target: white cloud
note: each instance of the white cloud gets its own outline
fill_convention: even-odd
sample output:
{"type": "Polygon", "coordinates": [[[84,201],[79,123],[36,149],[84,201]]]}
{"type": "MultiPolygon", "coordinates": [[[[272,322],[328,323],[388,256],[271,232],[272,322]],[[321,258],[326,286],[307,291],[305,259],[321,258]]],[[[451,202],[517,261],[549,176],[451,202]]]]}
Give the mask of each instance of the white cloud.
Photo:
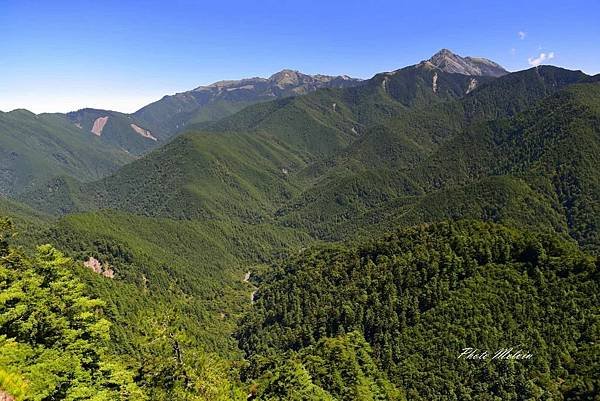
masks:
{"type": "Polygon", "coordinates": [[[514,55],[516,54],[516,48],[511,48],[510,51],[511,54],[514,55]]]}
{"type": "Polygon", "coordinates": [[[546,61],[548,61],[554,58],[556,53],[552,52],[546,53],[541,52],[537,57],[532,57],[528,58],[528,63],[532,66],[536,66],[546,61]]]}
{"type": "Polygon", "coordinates": [[[523,31],[519,31],[517,34],[520,39],[520,40],[524,40],[527,35],[527,33],[523,31]]]}

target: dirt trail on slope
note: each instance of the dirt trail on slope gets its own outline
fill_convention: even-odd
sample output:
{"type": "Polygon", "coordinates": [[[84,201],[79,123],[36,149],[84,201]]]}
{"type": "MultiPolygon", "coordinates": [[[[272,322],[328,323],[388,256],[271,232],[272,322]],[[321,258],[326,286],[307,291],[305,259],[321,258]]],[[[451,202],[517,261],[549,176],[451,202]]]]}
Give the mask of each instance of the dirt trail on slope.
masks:
{"type": "MultiPolygon", "coordinates": [[[[245,273],[245,274],[242,281],[245,283],[249,283],[250,278],[251,276],[251,272],[249,271],[245,273]]],[[[250,295],[250,299],[251,303],[254,303],[254,298],[257,291],[257,289],[255,289],[250,295]]]]}

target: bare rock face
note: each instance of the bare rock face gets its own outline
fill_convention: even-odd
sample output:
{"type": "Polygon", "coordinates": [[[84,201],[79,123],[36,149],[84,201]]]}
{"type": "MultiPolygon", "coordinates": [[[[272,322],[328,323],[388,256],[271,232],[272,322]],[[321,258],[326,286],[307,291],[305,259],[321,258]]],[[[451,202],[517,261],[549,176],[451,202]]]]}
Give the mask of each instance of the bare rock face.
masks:
{"type": "Polygon", "coordinates": [[[154,137],[150,131],[138,126],[138,125],[131,123],[130,126],[135,132],[143,137],[156,141],[159,140],[155,137],[154,137]]]}
{"type": "Polygon", "coordinates": [[[96,273],[108,278],[114,278],[114,271],[108,263],[101,264],[99,260],[93,257],[89,257],[89,259],[84,262],[84,266],[96,273]]]}
{"type": "Polygon", "coordinates": [[[94,122],[91,131],[91,132],[98,136],[101,136],[104,128],[108,120],[108,116],[98,117],[94,122]]]}
{"type": "Polygon", "coordinates": [[[467,94],[474,90],[477,87],[478,83],[476,79],[474,78],[472,78],[469,83],[469,87],[467,88],[466,93],[467,94]]]}
{"type": "Polygon", "coordinates": [[[279,97],[307,93],[320,88],[325,88],[329,87],[338,88],[353,86],[358,84],[361,80],[344,76],[310,75],[289,69],[284,69],[272,75],[268,78],[260,78],[258,77],[239,80],[228,80],[216,82],[210,85],[198,87],[192,91],[174,95],[180,96],[196,92],[201,92],[212,98],[228,96],[245,97],[279,97]]]}
{"type": "Polygon", "coordinates": [[[109,267],[111,266],[106,265],[104,270],[103,270],[102,274],[104,277],[113,279],[114,277],[114,272],[112,268],[109,267]]]}
{"type": "Polygon", "coordinates": [[[310,77],[295,71],[286,69],[272,75],[269,80],[276,85],[282,88],[286,86],[299,85],[302,81],[306,81],[306,78],[310,77]]]}
{"type": "Polygon", "coordinates": [[[457,73],[465,75],[478,76],[484,76],[499,77],[508,74],[508,71],[498,64],[490,60],[484,58],[468,57],[462,57],[453,53],[447,49],[442,49],[431,57],[430,59],[421,64],[428,63],[445,72],[452,73],[457,73]]]}
{"type": "Polygon", "coordinates": [[[94,272],[99,274],[102,272],[102,268],[101,264],[96,258],[92,257],[91,257],[87,260],[89,261],[84,262],[84,266],[88,268],[94,272]]]}
{"type": "Polygon", "coordinates": [[[14,397],[7,393],[1,390],[0,391],[0,401],[16,401],[16,399],[14,397]]]}

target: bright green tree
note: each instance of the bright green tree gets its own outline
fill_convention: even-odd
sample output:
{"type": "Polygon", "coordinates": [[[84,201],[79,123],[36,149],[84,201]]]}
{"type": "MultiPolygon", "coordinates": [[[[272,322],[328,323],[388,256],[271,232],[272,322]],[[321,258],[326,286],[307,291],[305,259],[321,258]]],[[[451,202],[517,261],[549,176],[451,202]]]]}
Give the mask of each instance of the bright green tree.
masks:
{"type": "Polygon", "coordinates": [[[0,367],[0,389],[19,400],[141,400],[146,398],[133,380],[133,375],[107,354],[110,324],[102,315],[102,302],[87,296],[83,284],[72,275],[73,262],[50,245],[39,246],[33,258],[8,245],[13,233],[11,222],[3,219],[0,223],[0,367]]]}

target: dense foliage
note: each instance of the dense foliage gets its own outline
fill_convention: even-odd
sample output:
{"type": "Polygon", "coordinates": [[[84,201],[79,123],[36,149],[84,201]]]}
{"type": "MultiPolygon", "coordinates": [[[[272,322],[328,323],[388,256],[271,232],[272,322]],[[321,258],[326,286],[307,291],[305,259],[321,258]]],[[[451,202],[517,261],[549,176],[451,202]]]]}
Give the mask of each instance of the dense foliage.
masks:
{"type": "Polygon", "coordinates": [[[133,381],[133,373],[123,368],[118,362],[107,355],[110,323],[100,314],[103,302],[86,296],[85,289],[72,273],[72,262],[49,245],[40,246],[32,259],[7,246],[8,237],[12,235],[10,224],[3,219],[0,223],[1,236],[0,244],[0,387],[19,399],[28,400],[70,400],[85,399],[104,400],[127,399],[133,400],[144,399],[143,393],[133,381]]]}
{"type": "MultiPolygon", "coordinates": [[[[135,325],[136,332],[128,331],[126,340],[117,336],[117,341],[129,341],[136,358],[123,359],[115,357],[115,338],[111,338],[111,323],[106,319],[116,317],[107,308],[105,302],[87,295],[89,289],[73,274],[80,270],[73,261],[49,245],[40,246],[33,257],[25,256],[23,252],[8,245],[13,236],[11,224],[3,219],[0,226],[0,389],[18,400],[142,400],[146,399],[165,400],[181,399],[196,400],[228,400],[243,399],[243,393],[240,389],[230,364],[215,354],[206,352],[189,338],[189,330],[178,329],[185,321],[186,310],[178,310],[178,316],[164,314],[174,309],[156,309],[152,319],[146,322],[128,322],[135,325]]],[[[127,300],[127,293],[133,293],[125,284],[117,284],[109,290],[123,292],[121,302],[127,300]]],[[[160,298],[154,297],[146,308],[161,307],[160,298]]],[[[114,297],[108,290],[104,295],[114,297]]],[[[120,343],[117,347],[124,347],[127,343],[120,343]]],[[[137,301],[149,302],[138,297],[137,301]]],[[[131,316],[135,316],[135,311],[130,310],[131,316]]]]}
{"type": "MultiPolygon", "coordinates": [[[[425,63],[376,76],[357,87],[325,90],[250,106],[218,122],[198,124],[195,129],[99,181],[80,183],[104,175],[105,150],[107,143],[126,145],[142,153],[140,138],[124,137],[129,117],[115,113],[104,138],[79,138],[98,146],[95,157],[81,161],[79,147],[57,165],[42,158],[28,164],[13,164],[32,177],[53,178],[31,185],[21,176],[18,200],[0,200],[0,212],[10,215],[26,232],[10,241],[24,246],[22,251],[4,246],[0,316],[22,313],[43,324],[0,321],[0,347],[5,347],[0,366],[0,389],[20,399],[77,399],[76,394],[160,400],[223,400],[252,398],[262,400],[458,400],[593,399],[598,394],[598,261],[582,252],[597,253],[599,247],[600,85],[583,73],[545,66],[494,78],[444,73],[425,63]],[[535,355],[528,361],[473,361],[456,358],[460,350],[467,346],[489,349],[522,345],[535,355]],[[35,332],[57,326],[70,341],[43,342],[35,332]],[[81,343],[70,327],[87,315],[81,343]],[[16,289],[25,289],[32,296],[12,298],[16,289]],[[54,373],[38,381],[42,369],[54,373]],[[346,242],[319,246],[321,240],[346,242]],[[97,263],[95,272],[83,263],[97,263]],[[49,279],[49,288],[37,284],[49,279]]],[[[9,120],[30,136],[34,155],[41,123],[64,128],[64,142],[75,132],[73,122],[89,126],[103,110],[81,110],[66,126],[64,116],[34,116],[22,111],[0,114],[0,125],[9,120]]],[[[210,119],[208,115],[189,113],[164,122],[149,110],[157,125],[210,119]]],[[[230,114],[245,102],[214,104],[203,112],[230,114]]],[[[167,115],[175,111],[181,99],[165,98],[167,115]]]]}
{"type": "Polygon", "coordinates": [[[237,335],[241,346],[252,359],[294,350],[301,353],[328,338],[359,331],[371,345],[378,364],[397,386],[405,390],[410,399],[435,400],[493,399],[512,400],[539,399],[591,399],[600,393],[598,360],[600,353],[597,343],[600,329],[599,268],[598,261],[582,253],[571,243],[563,242],[555,237],[521,232],[494,225],[473,222],[443,223],[400,230],[380,240],[361,245],[310,249],[282,265],[267,278],[257,294],[253,312],[246,316],[237,335]],[[531,361],[470,361],[456,358],[466,346],[494,352],[500,348],[521,347],[535,355],[531,361]]]}
{"type": "Polygon", "coordinates": [[[336,400],[343,401],[390,400],[404,400],[404,395],[390,383],[374,362],[371,355],[371,349],[360,333],[353,332],[334,338],[323,338],[313,345],[305,348],[298,352],[291,351],[280,355],[268,357],[258,356],[250,360],[250,366],[245,370],[244,375],[258,377],[252,388],[252,394],[259,400],[336,400]]]}
{"type": "Polygon", "coordinates": [[[192,344],[226,355],[236,352],[235,342],[223,333],[232,331],[237,317],[250,306],[249,295],[253,285],[243,282],[244,274],[255,264],[266,263],[284,250],[300,247],[307,239],[297,233],[268,225],[252,226],[214,222],[178,221],[143,217],[114,212],[103,212],[91,214],[71,215],[39,235],[43,240],[55,244],[76,260],[83,263],[92,257],[109,266],[115,273],[115,279],[107,279],[101,275],[82,269],[83,277],[96,294],[108,302],[109,312],[118,325],[114,329],[116,347],[123,351],[131,352],[144,347],[138,338],[158,315],[177,316],[177,326],[186,330],[192,344]]]}

